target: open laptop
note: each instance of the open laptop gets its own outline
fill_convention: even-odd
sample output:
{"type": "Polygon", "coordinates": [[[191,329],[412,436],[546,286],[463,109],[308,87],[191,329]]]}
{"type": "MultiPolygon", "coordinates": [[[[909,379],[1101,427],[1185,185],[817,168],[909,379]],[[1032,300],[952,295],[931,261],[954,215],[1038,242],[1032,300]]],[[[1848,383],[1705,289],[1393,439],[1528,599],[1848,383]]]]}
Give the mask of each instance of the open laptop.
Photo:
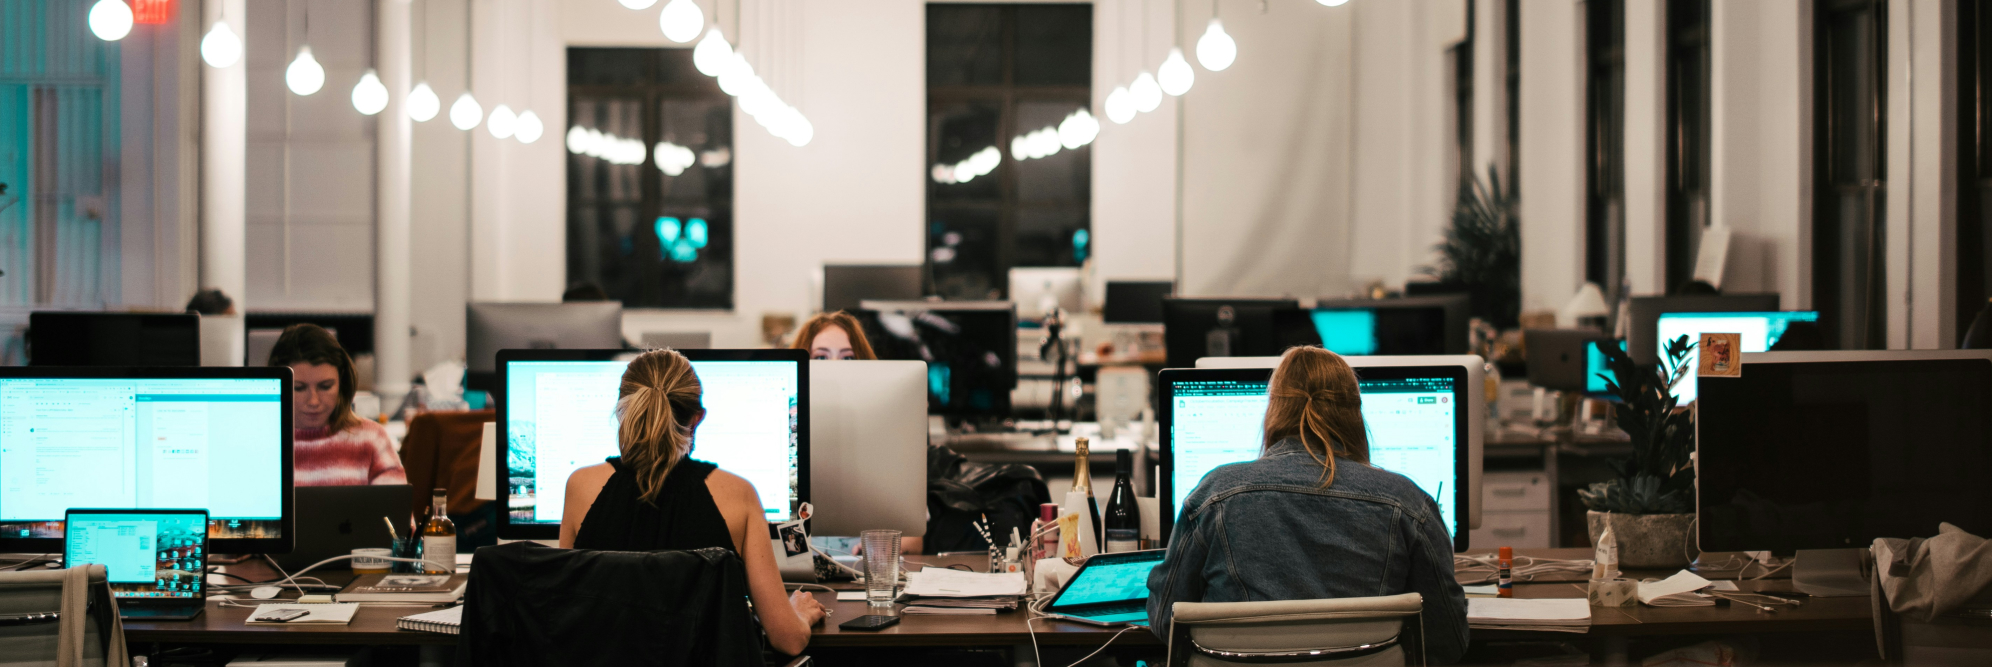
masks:
{"type": "Polygon", "coordinates": [[[1075,573],[1052,601],[1042,610],[1045,616],[1095,625],[1110,626],[1127,624],[1147,627],[1149,622],[1147,607],[1148,589],[1147,584],[1150,571],[1164,560],[1166,549],[1100,554],[1092,557],[1075,573]]]}
{"type": "Polygon", "coordinates": [[[391,538],[382,518],[388,518],[405,529],[409,524],[413,487],[405,484],[348,486],[298,487],[294,491],[296,518],[296,540],[291,553],[274,557],[285,570],[293,572],[331,557],[350,554],[356,548],[388,548],[391,538]]]}
{"type": "Polygon", "coordinates": [[[109,585],[122,617],[155,620],[189,620],[201,615],[205,605],[205,574],[208,552],[208,513],[204,510],[119,509],[71,509],[66,512],[65,537],[65,564],[72,567],[83,564],[105,565],[109,585]]]}

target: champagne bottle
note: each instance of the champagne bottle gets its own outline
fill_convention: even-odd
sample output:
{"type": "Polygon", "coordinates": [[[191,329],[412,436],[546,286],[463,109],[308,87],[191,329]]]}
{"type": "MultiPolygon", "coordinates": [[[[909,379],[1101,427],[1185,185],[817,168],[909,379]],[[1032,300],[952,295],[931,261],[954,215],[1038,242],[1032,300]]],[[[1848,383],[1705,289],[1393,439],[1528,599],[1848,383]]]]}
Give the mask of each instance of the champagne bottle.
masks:
{"type": "Polygon", "coordinates": [[[1129,476],[1132,465],[1131,452],[1125,448],[1116,452],[1116,478],[1103,519],[1105,552],[1120,552],[1140,550],[1140,513],[1129,476]]]}
{"type": "Polygon", "coordinates": [[[1074,478],[1072,490],[1083,492],[1087,501],[1087,510],[1094,533],[1090,537],[1095,545],[1101,544],[1101,513],[1092,487],[1089,463],[1089,439],[1080,436],[1075,443],[1076,453],[1074,478]]]}
{"type": "Polygon", "coordinates": [[[432,493],[432,504],[421,533],[422,539],[423,560],[429,564],[427,570],[434,572],[455,573],[457,535],[455,526],[446,514],[447,491],[443,488],[435,488],[432,493]]]}

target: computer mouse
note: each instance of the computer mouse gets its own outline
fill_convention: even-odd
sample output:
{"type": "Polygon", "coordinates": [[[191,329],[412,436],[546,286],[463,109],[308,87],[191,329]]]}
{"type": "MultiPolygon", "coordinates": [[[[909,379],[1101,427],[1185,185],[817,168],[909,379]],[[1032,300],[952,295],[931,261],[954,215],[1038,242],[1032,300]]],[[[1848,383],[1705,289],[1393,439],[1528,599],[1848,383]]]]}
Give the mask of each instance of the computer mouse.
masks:
{"type": "Polygon", "coordinates": [[[252,598],[265,600],[277,598],[281,591],[280,587],[274,586],[262,586],[252,589],[251,594],[252,598]]]}

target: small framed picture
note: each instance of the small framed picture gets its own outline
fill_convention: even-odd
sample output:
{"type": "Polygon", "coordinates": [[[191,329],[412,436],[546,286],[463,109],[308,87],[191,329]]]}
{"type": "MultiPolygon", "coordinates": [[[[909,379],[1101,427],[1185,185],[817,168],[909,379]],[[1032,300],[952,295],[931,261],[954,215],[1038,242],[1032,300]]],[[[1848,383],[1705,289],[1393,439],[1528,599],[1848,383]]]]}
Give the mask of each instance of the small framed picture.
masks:
{"type": "Polygon", "coordinates": [[[809,549],[807,536],[802,527],[802,523],[798,521],[781,525],[778,530],[782,545],[787,556],[792,557],[807,553],[809,549]]]}
{"type": "Polygon", "coordinates": [[[1702,377],[1740,377],[1742,372],[1740,334],[1734,333],[1703,333],[1700,340],[1699,349],[1698,373],[1702,377]]]}

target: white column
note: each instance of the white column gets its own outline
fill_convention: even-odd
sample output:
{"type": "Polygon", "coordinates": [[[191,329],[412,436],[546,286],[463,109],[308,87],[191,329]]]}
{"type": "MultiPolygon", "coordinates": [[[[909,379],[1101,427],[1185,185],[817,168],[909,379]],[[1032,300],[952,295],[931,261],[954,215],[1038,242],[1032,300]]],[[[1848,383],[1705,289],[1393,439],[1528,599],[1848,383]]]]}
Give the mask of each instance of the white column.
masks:
{"type": "MultiPolygon", "coordinates": [[[[247,313],[245,270],[246,254],[246,54],[226,69],[202,65],[202,108],[200,212],[200,280],[203,287],[220,289],[232,298],[239,313],[247,313]]],[[[217,19],[224,17],[237,36],[247,36],[246,0],[206,0],[201,34],[217,19]]],[[[243,357],[246,333],[237,327],[226,330],[232,333],[229,358],[243,357]]]]}
{"type": "Polygon", "coordinates": [[[1626,0],[1624,131],[1625,216],[1626,232],[1626,275],[1633,294],[1665,293],[1667,203],[1666,180],[1667,133],[1666,120],[1667,17],[1663,0],[1626,0]]]}
{"type": "Polygon", "coordinates": [[[412,87],[411,66],[410,6],[408,0],[376,0],[376,70],[390,93],[387,107],[376,118],[376,236],[375,355],[375,392],[381,396],[383,406],[397,405],[410,386],[410,301],[411,297],[410,234],[412,122],[405,109],[407,91],[412,87]]]}

